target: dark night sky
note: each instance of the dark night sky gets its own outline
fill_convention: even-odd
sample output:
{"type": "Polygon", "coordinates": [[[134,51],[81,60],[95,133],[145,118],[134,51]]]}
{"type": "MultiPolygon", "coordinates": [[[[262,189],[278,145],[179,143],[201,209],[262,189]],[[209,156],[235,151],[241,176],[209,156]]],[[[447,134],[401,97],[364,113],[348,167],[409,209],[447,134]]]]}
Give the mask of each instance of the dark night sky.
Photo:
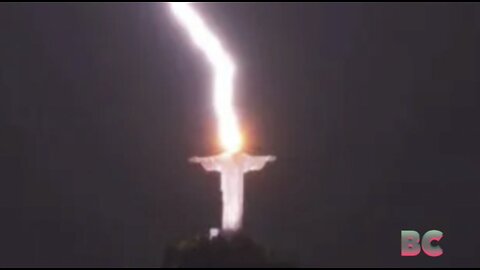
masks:
{"type": "MultiPolygon", "coordinates": [[[[480,5],[471,4],[198,4],[199,9],[223,39],[238,61],[237,102],[250,153],[277,155],[278,160],[260,172],[247,175],[245,228],[256,240],[308,266],[480,266],[480,125],[480,5]],[[445,232],[443,257],[400,258],[400,231],[405,228],[425,232],[433,228],[445,232]]],[[[189,156],[217,154],[215,122],[211,103],[210,68],[163,4],[144,3],[138,4],[0,4],[0,266],[160,266],[165,244],[194,235],[220,223],[220,198],[218,177],[186,162],[189,156]]]]}

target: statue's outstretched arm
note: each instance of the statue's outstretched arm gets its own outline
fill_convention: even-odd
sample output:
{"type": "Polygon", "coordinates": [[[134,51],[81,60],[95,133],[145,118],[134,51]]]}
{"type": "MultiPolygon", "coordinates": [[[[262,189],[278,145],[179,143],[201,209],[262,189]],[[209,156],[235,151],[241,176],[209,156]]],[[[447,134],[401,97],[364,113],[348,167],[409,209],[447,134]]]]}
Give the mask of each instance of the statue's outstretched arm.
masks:
{"type": "Polygon", "coordinates": [[[220,164],[219,163],[220,161],[218,157],[216,156],[213,156],[209,157],[191,157],[189,160],[189,162],[194,163],[200,163],[205,170],[208,171],[219,171],[220,164]]]}
{"type": "Polygon", "coordinates": [[[245,172],[252,171],[256,171],[260,170],[265,166],[267,162],[272,162],[276,160],[276,157],[274,156],[268,155],[270,156],[249,156],[247,161],[246,163],[245,172]]]}

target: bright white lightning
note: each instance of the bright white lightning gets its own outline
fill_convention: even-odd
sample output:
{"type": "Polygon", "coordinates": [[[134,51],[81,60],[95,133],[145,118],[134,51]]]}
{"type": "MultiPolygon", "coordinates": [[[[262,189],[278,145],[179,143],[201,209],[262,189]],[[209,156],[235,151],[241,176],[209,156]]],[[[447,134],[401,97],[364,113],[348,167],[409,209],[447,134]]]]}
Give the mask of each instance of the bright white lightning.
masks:
{"type": "Polygon", "coordinates": [[[190,3],[170,3],[172,12],[189,34],[193,41],[198,47],[203,52],[213,68],[214,74],[213,90],[214,94],[214,105],[216,116],[218,120],[218,128],[220,143],[223,148],[226,152],[233,153],[240,151],[242,147],[242,138],[237,117],[234,110],[233,97],[233,84],[235,69],[234,63],[230,55],[226,52],[217,36],[211,31],[197,12],[192,7],[190,3]]]}
{"type": "Polygon", "coordinates": [[[199,163],[208,171],[216,171],[221,173],[221,185],[223,209],[222,218],[222,231],[227,232],[235,232],[240,230],[242,225],[244,190],[244,173],[261,170],[267,162],[275,161],[275,156],[252,156],[241,152],[243,142],[233,104],[233,82],[235,70],[235,66],[230,55],[225,50],[219,40],[207,26],[198,13],[187,3],[170,3],[173,13],[187,31],[194,42],[206,56],[214,71],[214,104],[216,116],[218,120],[218,126],[220,142],[225,151],[221,155],[206,157],[194,157],[189,160],[195,163],[199,163]]]}

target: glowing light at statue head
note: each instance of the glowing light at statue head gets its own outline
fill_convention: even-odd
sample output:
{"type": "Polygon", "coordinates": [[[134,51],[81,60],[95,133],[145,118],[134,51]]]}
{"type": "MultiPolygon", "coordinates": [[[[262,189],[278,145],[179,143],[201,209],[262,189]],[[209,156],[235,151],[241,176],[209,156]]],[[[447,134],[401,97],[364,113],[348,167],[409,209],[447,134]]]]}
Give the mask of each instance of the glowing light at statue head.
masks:
{"type": "Polygon", "coordinates": [[[193,41],[204,54],[212,66],[214,74],[213,87],[215,113],[218,121],[218,133],[221,145],[225,152],[232,153],[239,152],[242,147],[243,141],[239,126],[238,119],[235,113],[233,101],[233,84],[235,72],[235,65],[230,55],[226,52],[217,36],[210,30],[197,12],[193,9],[189,3],[170,3],[171,9],[173,13],[180,22],[186,29],[193,41]]]}

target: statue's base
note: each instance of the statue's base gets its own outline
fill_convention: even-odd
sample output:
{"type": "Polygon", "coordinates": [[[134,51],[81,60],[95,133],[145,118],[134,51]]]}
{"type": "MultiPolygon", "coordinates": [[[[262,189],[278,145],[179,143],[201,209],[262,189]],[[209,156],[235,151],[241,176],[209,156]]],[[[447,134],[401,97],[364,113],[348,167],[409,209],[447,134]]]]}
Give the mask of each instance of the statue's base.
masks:
{"type": "Polygon", "coordinates": [[[242,234],[241,231],[227,230],[223,230],[216,228],[211,228],[209,232],[209,236],[210,240],[215,239],[213,238],[221,237],[226,239],[229,240],[237,236],[242,234]]]}
{"type": "Polygon", "coordinates": [[[291,267],[292,265],[285,263],[281,263],[274,259],[268,251],[262,246],[258,244],[245,234],[241,232],[225,232],[218,230],[210,230],[210,235],[201,235],[188,240],[184,240],[170,246],[166,250],[164,260],[164,267],[181,268],[186,267],[191,268],[195,267],[204,268],[215,268],[219,267],[223,268],[232,267],[250,268],[271,267],[291,267]]]}

